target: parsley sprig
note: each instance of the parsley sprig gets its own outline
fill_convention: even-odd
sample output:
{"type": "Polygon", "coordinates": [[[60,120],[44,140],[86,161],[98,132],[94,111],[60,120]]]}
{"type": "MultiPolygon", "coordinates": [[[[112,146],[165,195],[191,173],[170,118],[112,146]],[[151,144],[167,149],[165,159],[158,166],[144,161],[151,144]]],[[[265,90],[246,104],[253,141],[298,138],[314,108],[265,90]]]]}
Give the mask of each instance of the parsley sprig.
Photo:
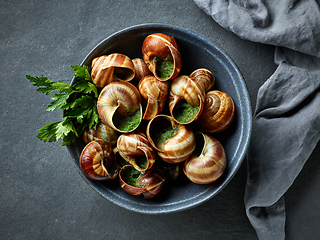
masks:
{"type": "Polygon", "coordinates": [[[55,142],[63,138],[62,145],[64,146],[69,145],[79,138],[86,127],[92,128],[90,127],[96,128],[97,124],[100,120],[97,109],[98,88],[93,83],[87,66],[71,65],[76,79],[75,83],[71,86],[68,84],[61,81],[54,81],[50,80],[46,77],[33,77],[26,74],[26,78],[37,87],[37,91],[48,95],[54,92],[58,92],[51,97],[51,101],[45,110],[50,111],[57,109],[64,110],[64,115],[61,121],[50,123],[39,129],[38,132],[37,137],[45,142],[55,142]]]}

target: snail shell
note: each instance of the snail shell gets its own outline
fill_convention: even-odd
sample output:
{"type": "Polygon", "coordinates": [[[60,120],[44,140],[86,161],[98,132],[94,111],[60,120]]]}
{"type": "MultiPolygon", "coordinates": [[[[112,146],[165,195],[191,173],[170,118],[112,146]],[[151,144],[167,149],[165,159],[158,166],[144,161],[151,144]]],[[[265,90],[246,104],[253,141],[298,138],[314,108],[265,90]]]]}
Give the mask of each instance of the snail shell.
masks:
{"type": "Polygon", "coordinates": [[[103,87],[116,80],[131,81],[135,76],[134,65],[130,58],[125,55],[117,53],[108,55],[104,55],[93,59],[92,63],[92,67],[91,76],[94,84],[99,87],[103,87]]]}
{"type": "Polygon", "coordinates": [[[111,145],[104,141],[100,140],[95,140],[97,141],[92,141],[86,145],[82,152],[80,156],[80,167],[84,174],[89,178],[95,180],[101,181],[113,179],[117,178],[118,172],[118,167],[116,163],[115,156],[111,145]]]}
{"type": "Polygon", "coordinates": [[[148,67],[144,61],[143,59],[139,58],[134,58],[136,59],[132,59],[133,64],[134,64],[135,74],[135,78],[138,82],[139,81],[144,77],[152,74],[148,67]]]}
{"type": "Polygon", "coordinates": [[[163,188],[165,181],[165,176],[163,172],[156,168],[150,169],[144,172],[137,171],[134,167],[130,165],[125,165],[120,171],[119,176],[119,180],[121,188],[129,194],[137,196],[141,198],[150,199],[154,198],[161,190],[163,188]],[[131,178],[127,177],[131,175],[131,178]]]}
{"type": "Polygon", "coordinates": [[[169,96],[169,108],[171,116],[178,122],[181,124],[187,124],[192,122],[196,120],[200,115],[202,111],[205,98],[205,92],[202,84],[194,79],[188,76],[183,75],[174,79],[171,85],[169,96]],[[192,112],[180,105],[178,101],[184,100],[191,105],[190,108],[198,106],[192,112]],[[185,118],[186,119],[181,119],[181,117],[185,118]],[[186,118],[187,115],[191,115],[186,118]]]}
{"type": "Polygon", "coordinates": [[[224,130],[229,127],[234,118],[235,110],[235,106],[233,101],[231,97],[226,93],[218,90],[207,92],[206,96],[204,106],[202,113],[198,119],[199,126],[202,131],[207,132],[215,133],[220,132],[224,130]]]}
{"type": "Polygon", "coordinates": [[[185,161],[184,165],[183,170],[185,174],[192,182],[200,184],[208,184],[213,182],[217,180],[223,173],[227,165],[225,152],[223,147],[218,140],[213,137],[206,134],[200,132],[196,137],[197,139],[197,146],[193,154],[189,159],[185,161]]]}
{"type": "Polygon", "coordinates": [[[156,161],[161,161],[161,169],[164,173],[166,177],[166,179],[175,180],[177,180],[183,173],[183,168],[184,162],[177,163],[175,164],[169,163],[159,160],[156,161]]]}
{"type": "Polygon", "coordinates": [[[212,72],[207,69],[203,68],[201,68],[194,70],[190,75],[190,77],[194,78],[194,79],[202,84],[205,91],[206,92],[207,92],[212,89],[215,83],[215,79],[212,73],[212,72]]]}
{"type": "Polygon", "coordinates": [[[159,156],[163,161],[171,163],[178,163],[188,159],[194,150],[196,145],[196,143],[193,131],[185,125],[179,124],[175,122],[171,116],[163,115],[158,115],[150,120],[147,126],[147,136],[149,141],[152,146],[157,152],[159,156]]]}
{"type": "Polygon", "coordinates": [[[155,161],[156,156],[154,151],[151,146],[145,134],[141,133],[129,133],[123,134],[118,138],[117,144],[117,148],[120,155],[137,170],[141,172],[150,169],[153,165],[155,161]]]}
{"type": "Polygon", "coordinates": [[[97,109],[102,121],[113,129],[120,132],[130,132],[134,130],[138,127],[140,123],[142,118],[142,114],[141,97],[139,92],[137,88],[132,84],[128,82],[122,81],[116,81],[109,84],[103,88],[98,98],[97,105],[97,109]],[[119,125],[123,119],[135,116],[139,117],[139,122],[132,121],[127,124],[134,124],[128,128],[123,128],[119,125]]]}
{"type": "Polygon", "coordinates": [[[174,37],[169,36],[165,34],[159,33],[153,33],[155,34],[148,35],[145,39],[142,46],[142,50],[143,58],[149,69],[153,73],[155,77],[161,81],[166,81],[175,78],[179,73],[181,69],[182,64],[181,57],[178,46],[174,37]],[[162,66],[159,66],[162,60],[174,62],[172,68],[166,76],[161,76],[159,69],[162,66]]]}
{"type": "Polygon", "coordinates": [[[141,79],[138,85],[139,91],[142,97],[147,100],[147,104],[144,116],[143,117],[144,120],[149,120],[151,119],[160,113],[164,109],[166,101],[167,101],[168,89],[168,85],[166,82],[160,81],[153,76],[149,75],[141,79]]]}
{"type": "Polygon", "coordinates": [[[94,140],[103,140],[113,146],[116,144],[118,136],[118,133],[114,130],[105,124],[101,121],[97,124],[97,125],[96,129],[91,128],[87,128],[83,131],[82,135],[82,139],[86,145],[87,144],[94,140]]]}

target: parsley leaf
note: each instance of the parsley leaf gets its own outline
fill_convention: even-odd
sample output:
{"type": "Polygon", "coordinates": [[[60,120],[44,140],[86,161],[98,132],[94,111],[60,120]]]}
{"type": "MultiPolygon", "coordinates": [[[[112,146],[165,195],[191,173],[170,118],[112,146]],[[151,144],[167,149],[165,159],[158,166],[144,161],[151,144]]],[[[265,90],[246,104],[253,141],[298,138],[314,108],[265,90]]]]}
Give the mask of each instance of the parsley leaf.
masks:
{"type": "Polygon", "coordinates": [[[55,94],[51,99],[55,101],[52,101],[46,109],[48,111],[52,111],[56,109],[57,108],[64,106],[66,103],[67,105],[67,101],[71,94],[72,93],[63,93],[59,94],[55,94]]]}
{"type": "Polygon", "coordinates": [[[88,70],[88,67],[86,66],[71,65],[74,71],[74,75],[77,79],[78,80],[73,86],[76,90],[80,91],[86,94],[90,94],[92,91],[95,95],[95,97],[98,97],[98,91],[96,85],[93,84],[91,77],[88,70]]]}
{"type": "Polygon", "coordinates": [[[64,116],[61,121],[50,123],[39,129],[38,132],[37,137],[45,142],[55,142],[63,138],[62,145],[64,146],[69,145],[79,138],[86,127],[95,128],[100,120],[100,117],[97,110],[97,106],[98,88],[93,83],[87,66],[71,65],[74,72],[75,79],[75,83],[71,86],[68,84],[61,81],[53,81],[45,77],[33,77],[26,74],[26,78],[37,87],[37,91],[48,95],[55,91],[58,92],[51,97],[52,100],[46,109],[48,111],[53,111],[56,109],[64,110],[64,116]]]}
{"type": "Polygon", "coordinates": [[[92,81],[91,78],[90,74],[89,73],[88,68],[87,66],[71,65],[71,69],[72,68],[74,72],[74,76],[77,78],[86,80],[87,81],[92,81]]]}
{"type": "Polygon", "coordinates": [[[33,77],[29,75],[26,75],[27,79],[29,79],[29,81],[33,83],[33,85],[38,87],[37,91],[44,93],[47,95],[54,91],[66,92],[70,92],[72,91],[72,87],[66,83],[59,81],[54,82],[45,77],[33,77]]]}

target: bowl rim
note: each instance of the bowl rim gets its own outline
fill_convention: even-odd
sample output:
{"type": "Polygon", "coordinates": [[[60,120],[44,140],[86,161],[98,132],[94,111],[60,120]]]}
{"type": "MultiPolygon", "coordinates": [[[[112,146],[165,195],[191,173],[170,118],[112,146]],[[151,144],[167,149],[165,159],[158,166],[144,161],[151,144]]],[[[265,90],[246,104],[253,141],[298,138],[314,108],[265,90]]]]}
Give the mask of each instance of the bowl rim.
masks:
{"type": "MultiPolygon", "coordinates": [[[[193,202],[190,204],[179,204],[186,201],[165,204],[165,203],[151,205],[155,208],[149,208],[148,203],[133,203],[128,199],[120,197],[122,202],[120,203],[118,198],[108,197],[93,186],[92,181],[94,180],[87,179],[79,167],[76,163],[75,154],[72,153],[71,146],[67,146],[67,147],[76,169],[81,176],[92,189],[100,195],[116,205],[123,208],[134,212],[146,214],[165,214],[179,212],[193,208],[209,200],[220,192],[233,178],[244,161],[251,137],[252,129],[252,107],[246,83],[240,70],[234,61],[225,51],[225,50],[213,41],[202,34],[190,29],[171,24],[163,23],[144,23],[127,27],[113,33],[105,38],[92,48],[91,50],[82,61],[80,65],[84,65],[95,51],[109,40],[128,32],[144,28],[168,28],[174,31],[183,32],[192,35],[193,37],[200,38],[207,43],[215,47],[215,50],[219,51],[228,62],[233,69],[240,80],[239,83],[244,90],[243,94],[245,95],[244,99],[246,108],[245,114],[247,118],[246,133],[241,132],[242,137],[241,140],[242,147],[239,151],[237,155],[240,155],[239,159],[226,179],[223,184],[216,188],[215,194],[206,194],[211,188],[210,186],[202,195],[198,200],[196,195],[187,200],[193,202]],[[174,209],[169,207],[174,205],[174,209]]],[[[74,76],[70,83],[70,85],[74,84],[75,78],[74,76]]]]}

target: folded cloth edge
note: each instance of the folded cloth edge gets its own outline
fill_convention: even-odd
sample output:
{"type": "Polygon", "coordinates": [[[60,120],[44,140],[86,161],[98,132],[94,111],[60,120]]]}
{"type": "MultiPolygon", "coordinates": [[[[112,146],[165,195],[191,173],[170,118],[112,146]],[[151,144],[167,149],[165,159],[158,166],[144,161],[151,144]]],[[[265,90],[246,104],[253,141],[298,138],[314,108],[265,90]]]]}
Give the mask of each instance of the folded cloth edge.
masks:
{"type": "MultiPolygon", "coordinates": [[[[235,0],[194,0],[198,7],[213,18],[218,24],[242,38],[253,41],[291,49],[291,56],[286,50],[284,55],[275,55],[275,62],[279,64],[278,71],[286,64],[296,71],[303,68],[307,71],[320,69],[320,64],[313,64],[318,61],[320,56],[320,14],[319,2],[312,0],[301,1],[281,0],[276,2],[273,0],[245,0],[241,1],[235,0]],[[259,11],[255,12],[256,7],[261,7],[267,9],[268,14],[259,14],[259,11]],[[254,21],[260,17],[263,24],[255,24],[254,21]],[[314,56],[313,63],[306,54],[314,56]]],[[[245,197],[246,212],[251,223],[255,229],[259,238],[264,240],[275,239],[279,240],[285,238],[285,205],[283,195],[292,184],[316,146],[319,140],[319,132],[320,126],[317,126],[319,121],[319,116],[315,115],[309,121],[309,131],[312,137],[309,136],[307,150],[304,150],[304,156],[297,155],[299,160],[295,169],[291,176],[287,176],[287,182],[277,194],[268,202],[261,202],[264,204],[254,204],[253,197],[249,195],[250,189],[250,184],[247,185],[245,197]],[[268,217],[272,216],[272,219],[279,219],[275,223],[268,221],[268,217]],[[252,203],[248,200],[251,198],[252,203]]],[[[267,120],[285,118],[292,116],[296,110],[302,111],[306,106],[314,105],[315,101],[320,102],[319,97],[319,90],[316,84],[312,86],[305,85],[300,85],[309,89],[310,93],[305,93],[304,98],[296,98],[294,106],[286,101],[285,106],[279,107],[283,102],[281,98],[274,102],[275,106],[266,106],[260,105],[259,114],[255,114],[253,121],[253,134],[255,131],[257,119],[267,120]]],[[[248,165],[248,183],[250,180],[251,164],[250,148],[252,148],[252,141],[256,137],[252,136],[247,155],[248,165]]],[[[267,83],[272,76],[261,87],[259,91],[264,88],[268,90],[267,83]]],[[[320,78],[317,73],[310,73],[307,78],[315,74],[320,78]]],[[[305,74],[299,77],[306,78],[305,74]]],[[[258,96],[257,104],[260,101],[258,96]]],[[[294,78],[294,74],[290,77],[294,78]]]]}
{"type": "MultiPolygon", "coordinates": [[[[251,142],[247,153],[248,165],[248,176],[245,194],[245,202],[246,212],[250,222],[256,230],[259,239],[284,239],[285,230],[285,205],[283,195],[293,183],[296,177],[300,172],[315,148],[320,138],[320,117],[318,111],[316,111],[320,101],[320,84],[318,80],[320,77],[320,69],[311,71],[291,65],[284,61],[279,63],[279,66],[275,72],[263,85],[259,90],[257,103],[255,113],[253,120],[253,134],[252,138],[257,142],[251,142]],[[273,126],[276,130],[285,122],[284,130],[286,135],[276,144],[292,152],[290,154],[282,151],[273,153],[275,144],[268,142],[268,131],[274,131],[273,126]],[[287,92],[281,94],[280,100],[273,99],[279,97],[276,90],[277,89],[282,93],[281,89],[287,92]],[[290,148],[293,144],[290,143],[290,137],[296,140],[296,147],[290,148]],[[272,151],[263,154],[263,156],[258,152],[264,149],[263,147],[272,151]],[[285,110],[278,111],[277,108],[281,108],[286,103],[288,105],[285,110]],[[294,96],[290,88],[296,89],[296,95],[294,96]],[[300,125],[307,127],[297,130],[300,125]],[[293,102],[291,97],[295,97],[297,100],[293,102]],[[296,73],[291,74],[290,69],[296,73]],[[264,158],[268,160],[266,164],[264,158]],[[280,177],[275,175],[280,173],[280,177]],[[275,179],[281,182],[273,181],[275,179]]],[[[278,130],[280,133],[279,139],[283,130],[278,130]]],[[[320,58],[316,66],[320,62],[320,58]]],[[[310,68],[314,69],[311,65],[310,68]]]]}

